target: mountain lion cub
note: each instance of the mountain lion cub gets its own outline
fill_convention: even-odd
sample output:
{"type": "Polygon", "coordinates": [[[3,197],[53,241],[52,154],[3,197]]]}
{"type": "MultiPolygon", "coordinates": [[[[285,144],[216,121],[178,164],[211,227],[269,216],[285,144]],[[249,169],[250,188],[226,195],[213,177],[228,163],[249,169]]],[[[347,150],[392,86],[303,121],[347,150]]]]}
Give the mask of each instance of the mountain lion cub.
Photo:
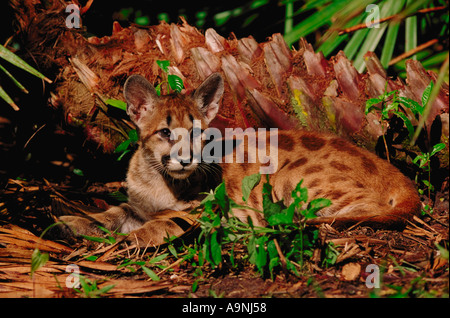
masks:
{"type": "MultiPolygon", "coordinates": [[[[270,137],[263,130],[258,130],[253,141],[250,133],[235,133],[231,155],[240,149],[244,160],[222,160],[223,162],[210,162],[198,156],[199,151],[211,146],[205,134],[209,124],[216,116],[224,89],[224,82],[220,74],[214,73],[207,78],[190,97],[178,93],[158,97],[154,88],[146,79],[139,75],[131,75],[124,85],[124,94],[128,105],[127,112],[137,128],[139,136],[139,147],[130,161],[127,179],[128,203],[86,217],[70,216],[61,217],[66,235],[78,234],[91,235],[102,234],[97,225],[123,233],[130,233],[129,238],[144,246],[162,243],[167,234],[178,235],[182,233],[168,220],[153,218],[156,212],[166,210],[189,210],[198,205],[201,199],[200,192],[208,192],[225,179],[228,195],[238,203],[242,203],[241,182],[244,176],[253,174],[270,165],[276,169],[268,175],[273,188],[273,199],[278,200],[284,199],[287,205],[292,200],[291,193],[299,181],[304,180],[302,185],[307,187],[309,199],[328,198],[333,204],[317,212],[318,217],[310,222],[316,224],[323,223],[344,224],[360,222],[386,227],[402,224],[420,211],[420,201],[412,182],[390,164],[371,153],[335,136],[302,130],[271,132],[270,137]],[[247,136],[247,149],[235,146],[243,142],[247,136]],[[258,153],[270,149],[270,155],[261,157],[258,153]],[[188,151],[180,155],[181,146],[187,146],[188,151]],[[257,161],[255,155],[258,149],[257,161]]],[[[262,215],[251,210],[238,210],[233,213],[245,222],[250,215],[254,224],[264,226],[265,222],[262,215]]],[[[247,204],[262,210],[261,182],[251,193],[247,204]]],[[[225,137],[225,157],[230,154],[225,137]]],[[[221,147],[216,147],[214,151],[220,153],[221,147]]]]}

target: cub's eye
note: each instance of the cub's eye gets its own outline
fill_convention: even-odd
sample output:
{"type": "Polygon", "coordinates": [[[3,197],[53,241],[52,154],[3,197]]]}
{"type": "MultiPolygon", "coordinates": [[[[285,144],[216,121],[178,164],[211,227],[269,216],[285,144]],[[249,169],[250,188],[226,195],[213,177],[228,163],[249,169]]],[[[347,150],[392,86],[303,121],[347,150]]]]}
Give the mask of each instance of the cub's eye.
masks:
{"type": "Polygon", "coordinates": [[[166,138],[170,138],[171,135],[171,131],[167,128],[163,128],[165,129],[161,129],[158,133],[159,133],[161,137],[166,138]]]}

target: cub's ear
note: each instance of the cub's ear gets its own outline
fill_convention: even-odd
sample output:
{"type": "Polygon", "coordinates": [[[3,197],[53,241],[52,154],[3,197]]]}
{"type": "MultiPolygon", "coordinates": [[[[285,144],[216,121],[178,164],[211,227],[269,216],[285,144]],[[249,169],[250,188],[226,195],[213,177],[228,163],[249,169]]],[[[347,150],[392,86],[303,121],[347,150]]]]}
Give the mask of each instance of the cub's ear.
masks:
{"type": "Polygon", "coordinates": [[[127,102],[127,113],[132,121],[138,126],[140,119],[144,116],[145,112],[152,111],[156,104],[159,98],[154,87],[143,76],[139,75],[131,75],[126,81],[124,85],[124,95],[127,102]]]}
{"type": "Polygon", "coordinates": [[[213,120],[217,113],[219,109],[219,102],[223,94],[224,90],[224,82],[222,77],[220,73],[213,73],[198,87],[194,94],[194,99],[201,112],[203,113],[208,124],[213,120]]]}

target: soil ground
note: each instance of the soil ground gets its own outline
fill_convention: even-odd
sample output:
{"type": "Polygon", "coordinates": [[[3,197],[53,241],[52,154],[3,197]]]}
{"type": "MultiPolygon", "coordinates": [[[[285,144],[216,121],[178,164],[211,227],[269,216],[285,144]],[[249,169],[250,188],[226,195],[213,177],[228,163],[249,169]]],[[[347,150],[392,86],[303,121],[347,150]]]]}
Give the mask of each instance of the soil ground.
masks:
{"type": "MultiPolygon", "coordinates": [[[[416,219],[402,231],[377,230],[361,226],[339,231],[327,225],[320,226],[320,234],[324,242],[332,242],[339,253],[334,264],[326,266],[319,246],[313,258],[299,276],[279,271],[273,279],[261,276],[253,266],[245,260],[245,247],[235,246],[238,266],[232,267],[226,257],[221,267],[214,269],[207,265],[200,267],[193,263],[182,260],[183,252],[174,258],[167,246],[143,250],[118,242],[114,244],[82,242],[71,244],[49,240],[49,236],[39,237],[46,228],[56,221],[55,211],[61,208],[63,201],[65,209],[72,208],[72,213],[77,210],[79,203],[105,208],[112,200],[108,200],[108,193],[116,191],[120,186],[119,182],[91,184],[82,188],[40,180],[26,181],[10,179],[2,191],[0,234],[0,297],[112,297],[193,298],[214,297],[237,298],[314,298],[420,297],[448,298],[449,292],[448,259],[438,245],[448,250],[448,220],[449,216],[448,187],[445,181],[443,191],[436,194],[433,213],[416,219]],[[36,248],[43,254],[49,253],[49,259],[30,277],[32,255],[36,248]],[[376,264],[381,278],[379,288],[370,288],[371,276],[377,274],[369,265],[376,264]],[[74,279],[74,269],[80,273],[84,283],[79,289],[67,288],[74,279]],[[160,280],[152,280],[139,264],[145,261],[145,266],[158,276],[160,280]],[[163,259],[153,264],[151,260],[164,254],[169,254],[163,259]]],[[[425,196],[424,203],[429,203],[425,196]]]]}

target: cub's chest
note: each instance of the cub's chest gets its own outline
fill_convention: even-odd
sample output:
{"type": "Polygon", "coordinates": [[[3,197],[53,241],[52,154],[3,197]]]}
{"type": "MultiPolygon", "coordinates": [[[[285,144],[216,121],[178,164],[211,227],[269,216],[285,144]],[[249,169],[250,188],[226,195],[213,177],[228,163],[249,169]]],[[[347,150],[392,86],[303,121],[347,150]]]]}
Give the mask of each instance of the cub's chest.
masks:
{"type": "Polygon", "coordinates": [[[155,174],[146,173],[145,175],[131,172],[129,173],[127,178],[129,202],[132,206],[138,207],[138,209],[152,212],[167,209],[177,209],[184,203],[178,199],[166,184],[162,178],[155,174]]]}

